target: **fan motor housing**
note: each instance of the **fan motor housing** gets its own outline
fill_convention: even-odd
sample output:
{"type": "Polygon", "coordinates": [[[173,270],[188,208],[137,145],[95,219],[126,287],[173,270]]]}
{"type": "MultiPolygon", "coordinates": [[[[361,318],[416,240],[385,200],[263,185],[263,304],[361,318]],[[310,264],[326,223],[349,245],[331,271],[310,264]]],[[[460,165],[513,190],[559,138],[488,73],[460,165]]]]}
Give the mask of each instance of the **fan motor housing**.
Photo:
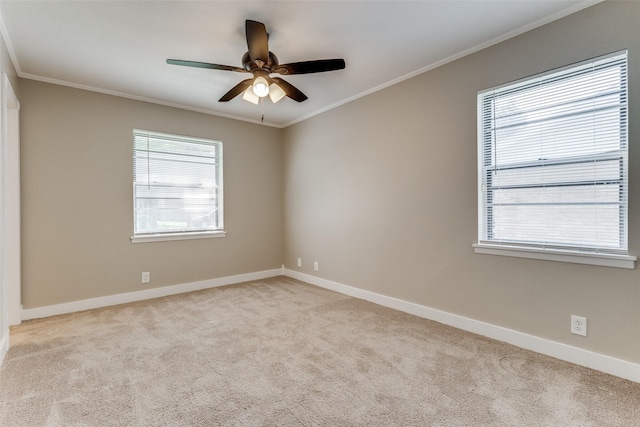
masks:
{"type": "Polygon", "coordinates": [[[255,71],[258,67],[269,72],[280,64],[277,57],[273,52],[269,51],[269,55],[268,62],[261,66],[254,61],[253,62],[250,58],[248,50],[242,57],[242,63],[245,70],[251,72],[255,71]]]}

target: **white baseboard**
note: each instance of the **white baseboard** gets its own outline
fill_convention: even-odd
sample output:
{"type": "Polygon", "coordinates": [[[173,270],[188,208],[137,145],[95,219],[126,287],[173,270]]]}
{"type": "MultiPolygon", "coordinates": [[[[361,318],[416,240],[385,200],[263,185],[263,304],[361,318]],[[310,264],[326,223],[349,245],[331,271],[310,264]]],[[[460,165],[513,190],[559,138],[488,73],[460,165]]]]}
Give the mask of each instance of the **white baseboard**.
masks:
{"type": "Polygon", "coordinates": [[[292,278],[327,289],[421,317],[504,342],[529,350],[579,365],[594,369],[619,377],[640,383],[640,364],[635,363],[535,336],[465,317],[413,303],[353,287],[307,274],[283,268],[283,274],[292,278]]]}
{"type": "MultiPolygon", "coordinates": [[[[289,269],[281,268],[195,282],[114,295],[48,306],[22,310],[22,320],[34,319],[110,306],[228,285],[283,275],[320,287],[411,314],[514,345],[523,348],[640,383],[640,364],[631,362],[502,327],[391,297],[364,290],[289,269]]],[[[0,364],[9,348],[8,336],[0,340],[0,364]]]]}
{"type": "Polygon", "coordinates": [[[200,290],[267,278],[283,275],[283,271],[280,267],[279,269],[268,270],[189,283],[150,289],[95,298],[48,306],[27,309],[23,309],[21,313],[22,320],[27,320],[82,311],[121,304],[200,290]]]}
{"type": "Polygon", "coordinates": [[[5,335],[4,333],[0,339],[0,366],[1,366],[5,356],[8,351],[9,347],[9,333],[7,330],[5,335]]]}

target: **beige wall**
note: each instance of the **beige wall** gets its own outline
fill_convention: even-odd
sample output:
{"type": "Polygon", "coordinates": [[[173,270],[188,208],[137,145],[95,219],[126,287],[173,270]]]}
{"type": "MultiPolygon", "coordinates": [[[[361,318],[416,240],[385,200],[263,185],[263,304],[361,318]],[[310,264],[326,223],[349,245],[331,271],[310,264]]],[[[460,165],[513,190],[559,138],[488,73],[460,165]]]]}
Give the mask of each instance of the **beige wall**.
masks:
{"type": "Polygon", "coordinates": [[[634,362],[640,362],[640,271],[475,254],[471,246],[477,239],[476,94],[480,90],[588,58],[628,48],[630,68],[630,253],[640,254],[640,136],[640,2],[605,2],[540,28],[285,129],[285,195],[286,267],[338,282],[634,362]],[[571,313],[588,317],[589,337],[570,335],[569,323],[571,313]],[[312,272],[313,260],[319,261],[320,273],[312,272]],[[296,257],[303,257],[303,268],[296,268],[296,257]]]}
{"type": "Polygon", "coordinates": [[[20,79],[22,146],[22,218],[23,272],[22,299],[25,309],[169,285],[279,268],[283,258],[283,167],[282,130],[50,84],[20,79]],[[134,128],[222,140],[224,144],[225,224],[228,233],[226,238],[132,244],[129,238],[133,234],[132,191],[132,132],[134,128]],[[151,272],[151,284],[142,286],[140,280],[142,271],[151,272]]]}

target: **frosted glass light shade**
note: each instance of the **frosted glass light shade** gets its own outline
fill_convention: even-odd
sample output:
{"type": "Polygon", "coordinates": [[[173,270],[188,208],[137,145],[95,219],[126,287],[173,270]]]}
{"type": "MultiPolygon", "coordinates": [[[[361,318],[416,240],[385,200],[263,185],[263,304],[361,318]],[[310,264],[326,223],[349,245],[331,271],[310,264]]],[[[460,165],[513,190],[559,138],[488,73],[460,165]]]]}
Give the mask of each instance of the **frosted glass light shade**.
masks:
{"type": "Polygon", "coordinates": [[[269,88],[269,96],[272,102],[275,103],[279,101],[281,99],[286,95],[282,88],[275,83],[272,83],[269,88]]]}
{"type": "Polygon", "coordinates": [[[243,99],[254,104],[258,104],[260,98],[254,93],[253,88],[252,86],[249,86],[245,91],[243,95],[243,99]]]}

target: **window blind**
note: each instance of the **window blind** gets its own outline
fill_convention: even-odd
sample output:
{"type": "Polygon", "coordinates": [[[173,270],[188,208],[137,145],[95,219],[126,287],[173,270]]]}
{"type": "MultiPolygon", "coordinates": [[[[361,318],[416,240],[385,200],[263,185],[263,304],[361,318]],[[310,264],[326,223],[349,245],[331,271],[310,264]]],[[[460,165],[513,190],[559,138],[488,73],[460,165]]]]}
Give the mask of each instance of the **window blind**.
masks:
{"type": "Polygon", "coordinates": [[[133,130],[134,196],[134,235],[149,235],[161,233],[189,233],[222,230],[223,226],[222,203],[222,142],[138,130],[133,130]]]}
{"type": "Polygon", "coordinates": [[[627,52],[623,51],[533,77],[478,93],[479,201],[479,243],[485,243],[594,252],[627,253],[628,142],[627,137],[627,52]]]}

